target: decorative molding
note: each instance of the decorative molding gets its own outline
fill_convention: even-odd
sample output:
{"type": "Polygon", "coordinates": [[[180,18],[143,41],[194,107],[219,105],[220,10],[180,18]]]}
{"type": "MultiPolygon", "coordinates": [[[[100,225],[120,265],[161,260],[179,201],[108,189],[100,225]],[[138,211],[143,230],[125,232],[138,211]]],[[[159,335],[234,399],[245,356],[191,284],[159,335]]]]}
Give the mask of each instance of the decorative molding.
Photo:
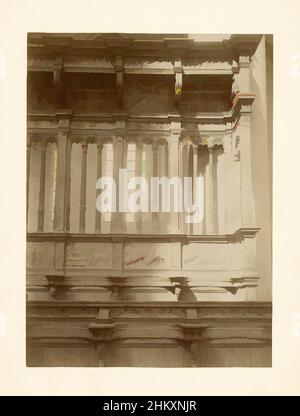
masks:
{"type": "Polygon", "coordinates": [[[155,40],[147,34],[134,35],[126,34],[114,35],[112,40],[109,34],[94,34],[94,38],[85,38],[86,34],[82,34],[80,39],[77,34],[76,39],[64,34],[52,36],[38,33],[29,35],[28,46],[28,71],[52,71],[61,67],[62,58],[64,58],[64,70],[74,72],[94,72],[113,73],[118,70],[118,65],[114,65],[113,56],[121,54],[125,56],[124,71],[128,73],[152,73],[173,74],[173,61],[180,55],[183,59],[183,70],[188,74],[205,72],[214,73],[232,73],[236,66],[240,54],[247,53],[249,57],[254,53],[261,39],[261,35],[233,35],[229,38],[213,42],[205,42],[183,36],[176,35],[176,39],[160,34],[155,35],[155,40]],[[216,64],[211,68],[205,65],[208,61],[216,64]],[[162,60],[165,64],[164,70],[160,64],[162,60]],[[190,59],[194,59],[194,63],[191,67],[190,59]],[[86,51],[83,56],[82,50],[86,51]],[[211,53],[213,49],[213,58],[211,53]]]}
{"type": "Polygon", "coordinates": [[[49,312],[60,314],[61,308],[67,312],[83,310],[85,315],[88,310],[92,311],[92,316],[96,319],[99,309],[104,309],[112,311],[132,310],[139,309],[146,312],[152,310],[158,312],[167,308],[168,314],[179,310],[183,311],[186,317],[186,311],[192,309],[197,311],[197,316],[202,319],[210,319],[213,317],[225,319],[239,319],[252,320],[256,315],[260,316],[264,319],[271,319],[272,311],[272,303],[267,301],[259,302],[261,301],[228,301],[224,302],[218,301],[187,302],[167,301],[158,301],[154,302],[150,301],[140,302],[127,301],[113,302],[91,302],[68,300],[58,300],[56,303],[49,300],[29,300],[27,304],[29,315],[34,312],[35,317],[38,311],[44,308],[49,312]],[[224,311],[228,311],[225,316],[224,311]],[[240,312],[243,316],[238,316],[240,312]]]}
{"type": "MultiPolygon", "coordinates": [[[[171,123],[172,120],[179,121],[186,124],[186,125],[193,124],[199,125],[208,124],[212,126],[210,130],[215,130],[214,126],[218,126],[221,124],[223,127],[222,132],[229,131],[226,127],[226,123],[233,123],[237,121],[241,113],[247,113],[251,112],[251,106],[255,98],[255,94],[238,93],[234,99],[232,108],[228,111],[216,113],[175,114],[170,113],[162,114],[156,114],[148,115],[144,114],[131,116],[125,112],[123,113],[112,113],[108,114],[98,113],[77,113],[72,115],[70,122],[70,128],[72,132],[72,121],[78,120],[94,122],[107,122],[111,123],[111,129],[104,129],[105,132],[115,129],[113,123],[116,121],[124,122],[126,119],[126,127],[124,123],[122,128],[126,130],[130,123],[138,122],[147,123],[171,123]]],[[[41,122],[53,120],[53,131],[56,131],[58,127],[56,123],[57,119],[57,113],[46,112],[28,112],[28,121],[39,121],[41,122]]],[[[52,131],[49,127],[46,128],[42,126],[28,127],[28,132],[32,134],[36,131],[42,133],[45,129],[48,133],[52,131]]],[[[98,135],[101,131],[101,128],[96,130],[98,135]]],[[[229,130],[234,132],[234,126],[229,130]]]]}
{"type": "Polygon", "coordinates": [[[149,242],[170,242],[179,241],[185,244],[192,242],[199,242],[232,243],[239,242],[246,238],[253,238],[258,232],[261,229],[257,227],[243,227],[230,234],[211,234],[207,235],[201,234],[185,234],[181,233],[177,234],[111,234],[96,234],[80,233],[76,234],[68,233],[47,233],[41,232],[27,233],[27,241],[33,242],[44,241],[76,241],[99,242],[101,241],[112,242],[116,240],[120,242],[142,242],[140,241],[149,242]]]}
{"type": "Polygon", "coordinates": [[[101,360],[101,365],[105,365],[106,352],[105,347],[116,346],[132,347],[136,346],[159,347],[179,346],[183,343],[187,343],[192,366],[199,366],[199,347],[237,347],[268,346],[271,342],[271,321],[272,308],[270,302],[127,302],[104,302],[106,303],[63,301],[54,302],[46,301],[41,302],[33,301],[27,303],[28,327],[28,342],[30,346],[60,347],[93,345],[102,346],[98,352],[101,360]],[[65,319],[68,319],[69,325],[65,326],[65,319]],[[99,315],[102,309],[105,313],[99,315]],[[55,326],[49,324],[55,321],[55,326]]]}

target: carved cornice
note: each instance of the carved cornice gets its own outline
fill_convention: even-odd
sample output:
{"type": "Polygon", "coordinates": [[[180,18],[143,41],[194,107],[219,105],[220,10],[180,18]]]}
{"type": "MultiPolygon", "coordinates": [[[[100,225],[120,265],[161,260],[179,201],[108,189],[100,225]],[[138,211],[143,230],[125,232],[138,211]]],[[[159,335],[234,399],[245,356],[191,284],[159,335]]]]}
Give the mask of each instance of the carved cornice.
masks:
{"type": "MultiPolygon", "coordinates": [[[[61,60],[65,63],[65,70],[73,71],[103,72],[103,73],[119,71],[120,64],[115,62],[115,56],[132,57],[147,60],[151,58],[162,59],[170,63],[166,69],[160,66],[143,68],[139,65],[123,67],[129,73],[174,73],[173,62],[181,58],[198,58],[200,64],[205,57],[207,60],[219,62],[218,70],[230,72],[235,68],[235,62],[241,54],[246,53],[250,56],[254,53],[261,39],[261,35],[232,35],[229,39],[224,37],[214,41],[207,41],[187,35],[141,34],[96,34],[92,37],[86,38],[84,34],[74,36],[67,34],[29,34],[28,43],[28,70],[36,70],[40,68],[50,71],[54,68],[61,67],[61,60]],[[84,56],[96,60],[102,57],[107,59],[106,64],[90,65],[82,60],[78,62],[84,56]],[[69,61],[70,57],[75,57],[75,62],[69,61]],[[38,62],[31,62],[37,56],[38,62]]],[[[191,71],[191,68],[187,67],[187,71],[191,71]]],[[[205,68],[208,72],[213,70],[205,68]]]]}
{"type": "MultiPolygon", "coordinates": [[[[220,125],[218,124],[223,124],[225,130],[226,123],[231,123],[235,121],[241,112],[251,112],[251,106],[255,98],[255,94],[237,93],[234,99],[233,105],[230,111],[215,113],[176,114],[172,113],[168,114],[146,115],[133,116],[126,112],[99,113],[74,113],[69,115],[71,126],[72,127],[72,120],[98,122],[107,122],[112,123],[112,128],[115,128],[113,123],[126,121],[125,129],[130,122],[155,123],[168,123],[177,122],[186,123],[220,125]]],[[[28,121],[53,121],[53,129],[58,128],[56,123],[58,118],[57,112],[50,113],[38,112],[28,112],[28,121]]]]}
{"type": "Polygon", "coordinates": [[[38,130],[40,129],[28,129],[27,134],[28,132],[27,140],[32,144],[53,143],[57,143],[57,131],[55,131],[48,129],[38,130]]]}
{"type": "Polygon", "coordinates": [[[107,143],[111,143],[114,137],[114,133],[110,131],[102,131],[100,132],[96,131],[92,131],[88,132],[86,131],[84,132],[72,132],[71,137],[71,142],[74,143],[80,143],[84,142],[88,144],[96,144],[100,142],[103,144],[107,143]]]}
{"type": "Polygon", "coordinates": [[[226,318],[234,318],[241,319],[236,315],[238,309],[243,314],[243,319],[253,319],[254,315],[257,314],[266,318],[271,319],[272,307],[272,303],[269,301],[211,301],[191,302],[163,301],[149,301],[137,302],[133,301],[105,302],[101,302],[73,300],[59,300],[56,302],[49,300],[31,300],[27,302],[27,306],[34,308],[34,311],[39,310],[35,308],[42,308],[46,307],[54,311],[56,308],[59,314],[59,308],[75,308],[77,311],[79,307],[87,310],[91,309],[95,314],[95,320],[98,315],[98,309],[113,310],[124,309],[129,310],[137,308],[143,310],[154,310],[167,307],[170,313],[172,309],[193,310],[198,311],[200,317],[205,317],[209,318],[215,315],[220,317],[220,313],[225,320],[224,310],[231,313],[226,318]],[[249,314],[245,314],[248,309],[249,314]]]}
{"type": "Polygon", "coordinates": [[[258,227],[243,227],[239,229],[232,235],[234,241],[241,241],[246,238],[254,238],[259,231],[261,229],[258,227]]]}
{"type": "Polygon", "coordinates": [[[131,242],[135,241],[140,242],[152,242],[156,241],[161,242],[171,242],[178,241],[187,244],[190,242],[204,242],[226,243],[230,242],[233,243],[241,241],[246,238],[254,238],[260,229],[257,227],[249,227],[245,228],[240,228],[232,234],[218,235],[217,234],[211,235],[199,235],[193,234],[189,235],[185,234],[96,234],[98,233],[91,234],[83,233],[85,234],[57,233],[27,233],[27,241],[85,241],[90,242],[94,241],[97,242],[101,241],[112,242],[116,240],[120,242],[131,242]]]}

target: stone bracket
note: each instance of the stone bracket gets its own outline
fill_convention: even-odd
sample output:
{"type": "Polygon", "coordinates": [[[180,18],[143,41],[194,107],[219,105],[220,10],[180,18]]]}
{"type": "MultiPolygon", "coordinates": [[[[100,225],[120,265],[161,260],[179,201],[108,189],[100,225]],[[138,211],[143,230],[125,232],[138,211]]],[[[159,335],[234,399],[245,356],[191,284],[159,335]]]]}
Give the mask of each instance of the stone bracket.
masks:
{"type": "Polygon", "coordinates": [[[48,284],[48,288],[49,294],[53,297],[58,297],[56,296],[60,293],[59,292],[63,291],[65,287],[64,280],[65,275],[48,275],[46,276],[48,284]]]}
{"type": "Polygon", "coordinates": [[[116,324],[114,323],[93,323],[88,326],[88,328],[92,335],[94,340],[95,341],[99,342],[103,341],[107,341],[111,340],[113,329],[114,329],[116,324]]]}

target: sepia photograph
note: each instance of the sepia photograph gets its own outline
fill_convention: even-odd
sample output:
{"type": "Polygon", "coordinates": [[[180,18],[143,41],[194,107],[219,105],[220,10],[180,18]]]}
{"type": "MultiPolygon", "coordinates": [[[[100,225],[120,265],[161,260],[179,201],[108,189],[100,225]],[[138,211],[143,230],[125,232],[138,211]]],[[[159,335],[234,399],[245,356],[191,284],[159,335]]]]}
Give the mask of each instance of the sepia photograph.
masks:
{"type": "Polygon", "coordinates": [[[141,33],[61,33],[32,31],[27,34],[27,93],[26,266],[26,366],[32,367],[272,367],[272,225],[273,129],[273,34],[141,33]]]}

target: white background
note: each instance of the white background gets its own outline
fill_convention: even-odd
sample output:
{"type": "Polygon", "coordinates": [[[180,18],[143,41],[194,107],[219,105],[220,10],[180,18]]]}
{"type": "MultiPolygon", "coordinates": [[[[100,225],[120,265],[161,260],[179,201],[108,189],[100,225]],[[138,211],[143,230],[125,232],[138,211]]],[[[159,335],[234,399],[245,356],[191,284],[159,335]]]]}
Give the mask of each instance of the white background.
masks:
{"type": "Polygon", "coordinates": [[[300,210],[299,184],[300,172],[300,139],[299,130],[300,108],[300,29],[299,20],[300,4],[298,0],[253,0],[249,1],[217,0],[135,0],[104,1],[98,0],[53,0],[49,1],[33,0],[0,0],[0,181],[1,189],[0,224],[0,394],[37,394],[150,395],[158,394],[175,395],[300,394],[300,247],[298,236],[300,232],[299,214],[300,210]],[[181,33],[274,33],[274,160],[273,183],[273,298],[274,304],[273,323],[273,369],[238,368],[200,369],[70,368],[25,368],[25,257],[26,105],[26,34],[33,31],[42,32],[132,32],[181,33]]]}

